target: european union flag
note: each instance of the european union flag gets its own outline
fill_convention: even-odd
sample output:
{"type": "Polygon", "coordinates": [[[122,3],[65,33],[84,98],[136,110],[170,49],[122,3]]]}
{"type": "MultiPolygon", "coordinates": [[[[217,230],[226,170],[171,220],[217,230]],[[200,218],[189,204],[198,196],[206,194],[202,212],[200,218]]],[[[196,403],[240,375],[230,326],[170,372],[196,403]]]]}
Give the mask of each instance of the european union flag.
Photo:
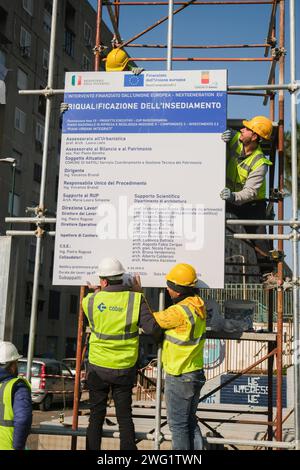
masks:
{"type": "Polygon", "coordinates": [[[135,75],[132,73],[130,74],[126,74],[124,77],[124,86],[133,87],[143,87],[144,85],[144,76],[142,75],[135,75]]]}

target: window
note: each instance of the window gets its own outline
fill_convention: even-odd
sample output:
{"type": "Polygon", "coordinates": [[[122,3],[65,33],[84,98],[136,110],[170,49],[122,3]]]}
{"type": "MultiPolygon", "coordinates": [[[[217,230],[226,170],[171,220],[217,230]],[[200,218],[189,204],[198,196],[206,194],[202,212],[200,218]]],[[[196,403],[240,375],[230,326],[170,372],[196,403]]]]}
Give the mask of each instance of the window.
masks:
{"type": "Polygon", "coordinates": [[[32,16],[33,14],[33,0],[23,0],[23,8],[26,12],[32,16]]]}
{"type": "Polygon", "coordinates": [[[31,35],[26,29],[21,26],[20,35],[20,43],[21,55],[24,57],[30,57],[31,51],[31,35]]]}
{"type": "Polygon", "coordinates": [[[37,142],[38,142],[42,145],[43,145],[44,139],[44,126],[39,123],[37,123],[36,126],[36,135],[35,137],[37,142]]]}
{"type": "Polygon", "coordinates": [[[42,64],[44,69],[48,70],[49,60],[49,51],[47,49],[43,49],[43,55],[42,64]]]}
{"type": "Polygon", "coordinates": [[[85,22],[84,25],[84,42],[86,46],[90,46],[92,43],[92,30],[88,23],[85,22]]]}
{"type": "MultiPolygon", "coordinates": [[[[47,357],[54,358],[57,356],[57,352],[58,338],[57,336],[47,336],[46,339],[47,344],[47,348],[46,353],[47,357]]],[[[46,367],[46,374],[53,375],[61,375],[60,363],[48,363],[46,367]]]]}
{"type": "Polygon", "coordinates": [[[51,30],[52,15],[45,8],[43,16],[43,27],[44,31],[50,34],[51,30]]]}
{"type": "Polygon", "coordinates": [[[75,35],[71,30],[67,29],[65,31],[65,45],[64,49],[67,55],[74,57],[74,51],[75,35]]]}
{"type": "Polygon", "coordinates": [[[35,257],[36,249],[36,245],[32,240],[31,242],[28,249],[28,271],[31,275],[32,274],[34,273],[35,257]]]}
{"type": "MultiPolygon", "coordinates": [[[[45,117],[46,109],[46,99],[44,95],[39,95],[38,100],[38,111],[41,115],[45,117]]],[[[45,87],[40,86],[40,89],[42,89],[45,87]]]]}
{"type": "Polygon", "coordinates": [[[41,181],[42,168],[40,164],[34,163],[34,169],[33,180],[36,182],[40,183],[41,181]]]}
{"type": "Polygon", "coordinates": [[[50,319],[54,319],[58,320],[59,319],[60,309],[60,292],[58,291],[50,290],[49,293],[49,299],[48,314],[48,318],[50,319]]]}
{"type": "Polygon", "coordinates": [[[87,71],[89,71],[91,68],[91,62],[89,58],[84,54],[83,57],[82,66],[82,70],[87,71]]]}
{"type": "Polygon", "coordinates": [[[15,111],[15,128],[24,134],[25,134],[26,128],[26,114],[18,108],[16,106],[15,111]]]}
{"type": "Polygon", "coordinates": [[[71,295],[70,298],[70,313],[73,314],[77,314],[78,312],[78,296],[76,295],[71,295]]]}
{"type": "MultiPolygon", "coordinates": [[[[77,339],[73,337],[68,337],[66,338],[65,357],[67,358],[71,358],[76,356],[77,343],[77,339]]],[[[69,363],[67,363],[67,366],[71,369],[75,369],[76,367],[76,360],[74,360],[73,364],[69,363]]]]}
{"type": "MultiPolygon", "coordinates": [[[[14,192],[13,208],[12,212],[12,216],[18,216],[20,213],[20,196],[15,193],[14,192]]],[[[9,192],[8,211],[10,215],[11,207],[12,196],[12,192],[9,192]]]]}
{"type": "Polygon", "coordinates": [[[6,64],[6,53],[5,55],[4,51],[0,50],[0,66],[2,65],[4,68],[6,64]]]}
{"type": "Polygon", "coordinates": [[[22,69],[18,68],[17,73],[17,85],[18,89],[23,90],[28,88],[28,75],[22,69]]]}

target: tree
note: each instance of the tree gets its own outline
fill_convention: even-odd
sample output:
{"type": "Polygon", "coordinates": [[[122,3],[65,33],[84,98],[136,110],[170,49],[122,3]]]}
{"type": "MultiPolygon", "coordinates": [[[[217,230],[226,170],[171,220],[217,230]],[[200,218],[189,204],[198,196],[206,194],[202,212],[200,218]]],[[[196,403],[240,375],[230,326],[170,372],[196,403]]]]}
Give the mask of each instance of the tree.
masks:
{"type": "MultiPolygon", "coordinates": [[[[285,189],[290,195],[292,189],[291,170],[291,132],[287,131],[284,135],[285,137],[284,141],[285,157],[285,179],[284,183],[285,185],[285,189]]],[[[298,204],[300,208],[300,150],[300,124],[298,121],[297,126],[297,156],[298,166],[297,170],[298,176],[298,204]]]]}

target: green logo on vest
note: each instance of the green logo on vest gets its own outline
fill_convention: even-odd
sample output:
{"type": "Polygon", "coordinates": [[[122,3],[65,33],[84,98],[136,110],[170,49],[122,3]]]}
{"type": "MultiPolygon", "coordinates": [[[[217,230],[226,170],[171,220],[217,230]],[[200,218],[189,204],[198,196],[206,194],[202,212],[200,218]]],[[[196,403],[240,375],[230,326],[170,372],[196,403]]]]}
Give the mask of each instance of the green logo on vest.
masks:
{"type": "Polygon", "coordinates": [[[98,306],[99,307],[97,307],[100,312],[102,312],[107,308],[105,304],[101,302],[98,306]]]}

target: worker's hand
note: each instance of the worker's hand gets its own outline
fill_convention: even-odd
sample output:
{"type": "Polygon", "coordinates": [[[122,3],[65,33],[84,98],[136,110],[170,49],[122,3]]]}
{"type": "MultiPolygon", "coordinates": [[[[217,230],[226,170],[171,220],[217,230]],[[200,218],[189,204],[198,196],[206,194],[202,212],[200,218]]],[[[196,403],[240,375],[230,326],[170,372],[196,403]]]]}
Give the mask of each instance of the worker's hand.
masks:
{"type": "Polygon", "coordinates": [[[144,70],[144,68],[140,67],[132,67],[131,70],[134,75],[138,75],[142,73],[144,70]]]}
{"type": "Polygon", "coordinates": [[[137,292],[142,292],[142,289],[140,275],[136,274],[135,274],[132,279],[132,291],[137,292]]]}
{"type": "Polygon", "coordinates": [[[90,285],[92,284],[88,281],[86,281],[86,284],[89,290],[93,290],[95,294],[96,293],[98,292],[102,289],[101,288],[98,284],[98,286],[96,285],[90,285]]]}
{"type": "Polygon", "coordinates": [[[62,102],[60,105],[60,113],[61,115],[69,109],[69,104],[65,102],[62,102]]]}
{"type": "Polygon", "coordinates": [[[221,199],[222,199],[228,202],[233,202],[234,200],[234,195],[231,191],[230,189],[225,187],[221,192],[220,195],[221,199]]]}
{"type": "Polygon", "coordinates": [[[224,131],[221,136],[222,140],[226,143],[230,142],[230,141],[233,137],[235,133],[232,129],[228,129],[224,131]]]}

